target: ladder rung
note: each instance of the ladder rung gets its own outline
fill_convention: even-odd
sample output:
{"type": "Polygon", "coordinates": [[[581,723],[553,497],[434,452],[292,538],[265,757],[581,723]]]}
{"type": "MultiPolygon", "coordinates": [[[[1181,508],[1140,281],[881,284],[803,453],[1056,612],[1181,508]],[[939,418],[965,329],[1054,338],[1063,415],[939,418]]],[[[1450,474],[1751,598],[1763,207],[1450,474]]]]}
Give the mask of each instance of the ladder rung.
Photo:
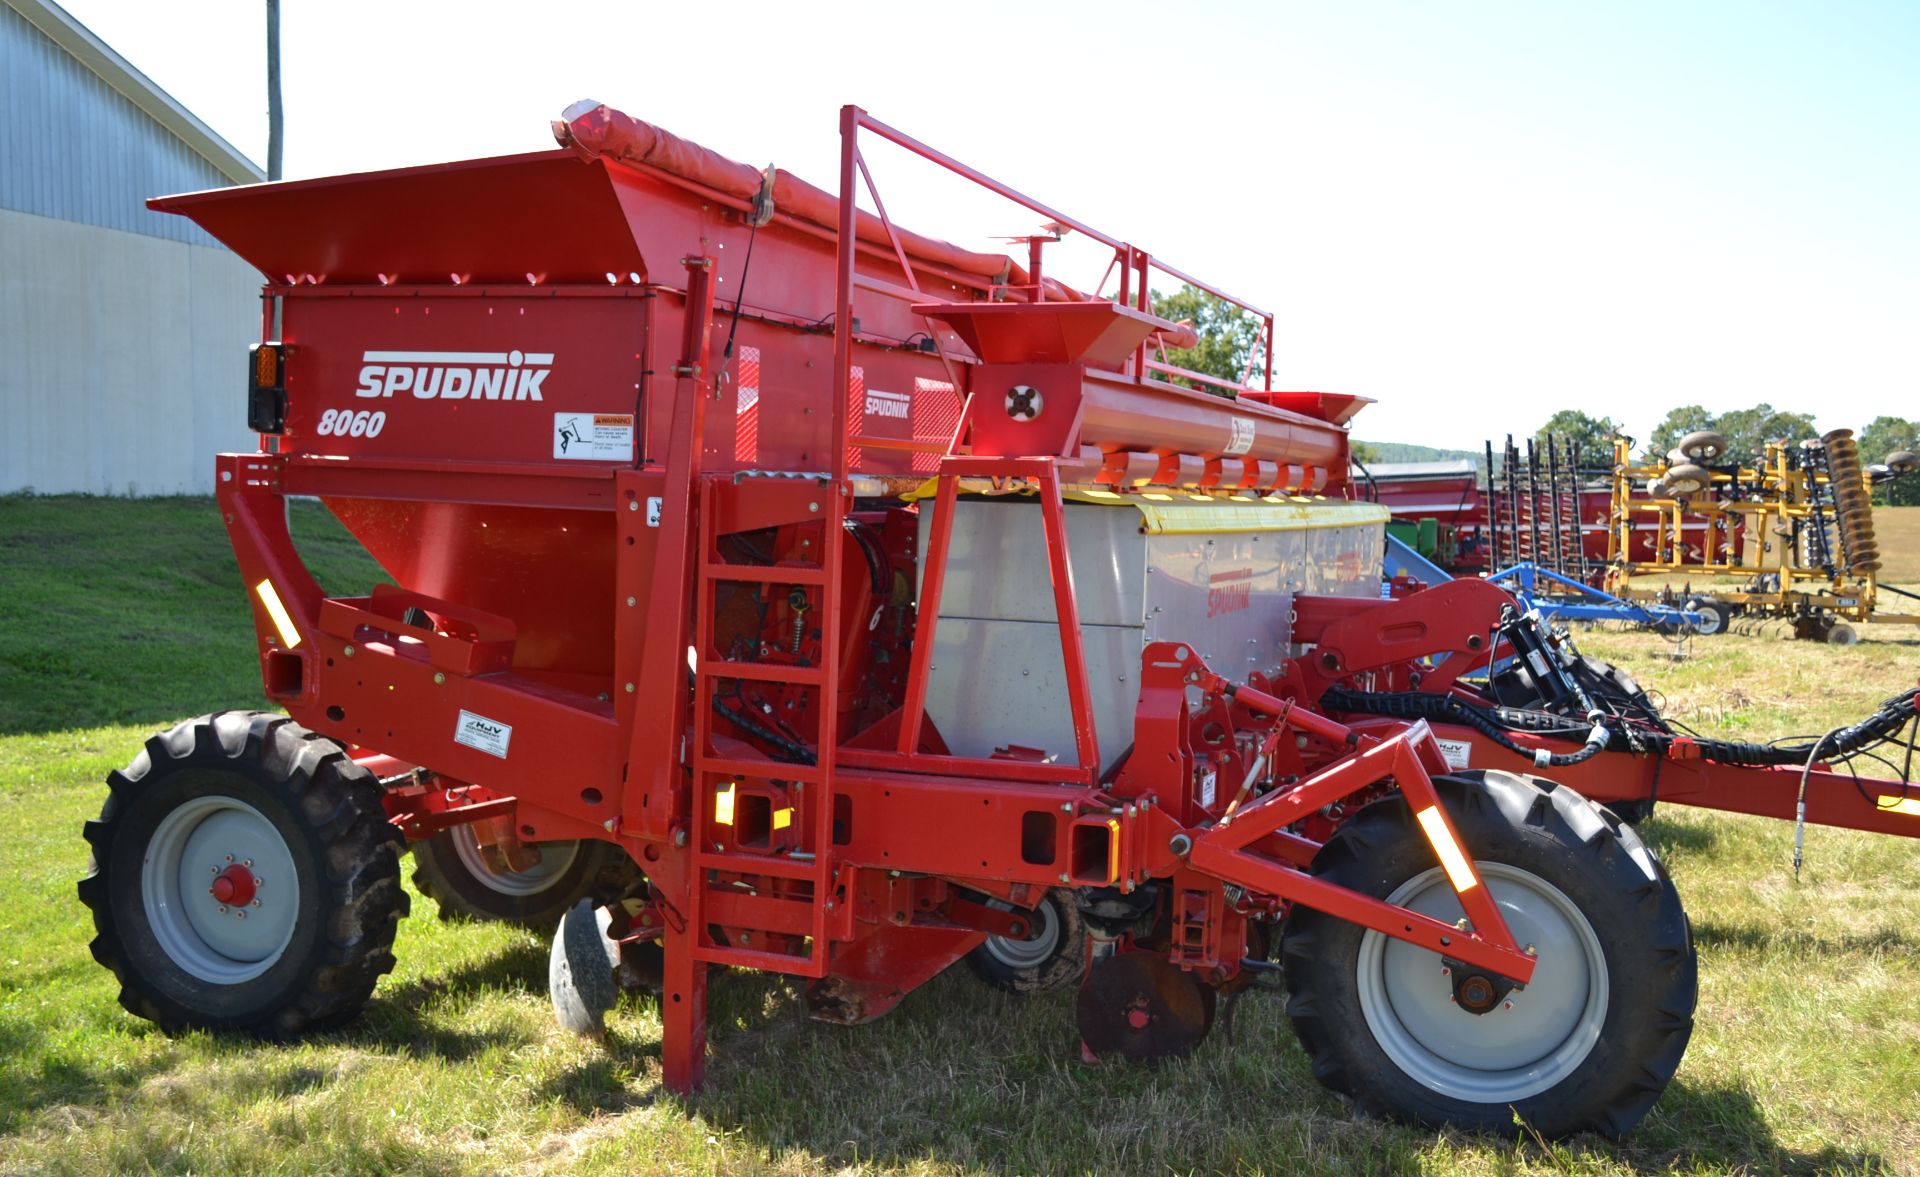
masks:
{"type": "Polygon", "coordinates": [[[741,928],[792,935],[809,936],[815,931],[816,917],[813,899],[760,895],[723,887],[707,889],[702,902],[706,922],[741,928]]]}
{"type": "Polygon", "coordinates": [[[778,856],[704,851],[696,855],[696,863],[700,868],[726,871],[748,875],[760,875],[819,883],[828,878],[828,865],[819,860],[803,861],[778,856]]]}
{"type": "Polygon", "coordinates": [[[826,952],[820,940],[814,940],[812,958],[750,949],[702,945],[695,946],[693,953],[695,960],[705,963],[730,965],[753,970],[778,972],[811,977],[825,976],[826,952]]]}
{"type": "Polygon", "coordinates": [[[785,565],[748,565],[717,563],[702,563],[700,572],[707,580],[765,583],[820,585],[826,581],[825,570],[817,566],[785,565]]]}
{"type": "Polygon", "coordinates": [[[773,663],[739,662],[701,657],[698,661],[698,673],[709,677],[784,682],[805,686],[818,686],[824,683],[824,670],[819,667],[804,667],[773,663]]]}

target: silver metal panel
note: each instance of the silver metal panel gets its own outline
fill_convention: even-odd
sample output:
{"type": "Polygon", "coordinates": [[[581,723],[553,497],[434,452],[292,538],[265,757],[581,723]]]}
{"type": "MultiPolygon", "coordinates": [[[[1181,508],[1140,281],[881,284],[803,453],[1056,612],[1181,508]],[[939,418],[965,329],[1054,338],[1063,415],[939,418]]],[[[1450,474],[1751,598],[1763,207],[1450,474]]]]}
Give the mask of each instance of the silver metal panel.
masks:
{"type": "Polygon", "coordinates": [[[1238,680],[1253,670],[1271,670],[1286,656],[1290,635],[1290,613],[1299,570],[1306,557],[1308,538],[1317,532],[1298,530],[1235,534],[1163,534],[1148,536],[1147,639],[1187,642],[1218,672],[1238,680]]]}
{"type": "MultiPolygon", "coordinates": [[[[1235,679],[1276,668],[1290,653],[1291,608],[1296,593],[1377,596],[1386,533],[1378,523],[1211,534],[1142,534],[1140,513],[1128,505],[1068,504],[1065,513],[1103,773],[1132,742],[1141,653],[1147,641],[1190,642],[1214,669],[1235,679]]],[[[1008,743],[1044,749],[1070,764],[1075,754],[1039,506],[1033,499],[960,501],[958,505],[928,691],[927,712],[955,752],[981,757],[1008,743]]],[[[931,511],[922,513],[923,552],[931,511]]]]}
{"type": "MultiPolygon", "coordinates": [[[[1055,618],[1041,507],[1034,498],[1024,497],[958,501],[941,604],[941,616],[1053,622],[1055,618]]],[[[1144,620],[1143,582],[1146,550],[1138,513],[1131,508],[1069,503],[1064,507],[1078,615],[1083,625],[1142,625],[1144,620]]],[[[925,551],[933,511],[932,500],[925,500],[921,512],[921,551],[925,551]]]]}
{"type": "MultiPolygon", "coordinates": [[[[143,203],[151,196],[224,186],[232,182],[216,167],[5,4],[0,4],[0,208],[194,244],[215,245],[213,239],[185,218],[152,212],[143,203]]],[[[124,276],[95,273],[85,276],[92,281],[125,281],[124,276]]]]}
{"type": "Polygon", "coordinates": [[[253,450],[256,440],[244,424],[244,358],[247,345],[258,338],[258,273],[228,251],[0,209],[0,365],[0,403],[8,414],[0,433],[0,493],[20,491],[125,495],[209,493],[215,452],[253,450]]]}
{"type": "MultiPolygon", "coordinates": [[[[1052,622],[1006,621],[943,617],[938,624],[927,702],[928,713],[954,753],[969,756],[988,756],[998,747],[1010,744],[1041,748],[1068,765],[1077,762],[1058,627],[1052,622]]],[[[1103,773],[1132,745],[1144,630],[1135,627],[1089,626],[1082,632],[1103,773]]]]}

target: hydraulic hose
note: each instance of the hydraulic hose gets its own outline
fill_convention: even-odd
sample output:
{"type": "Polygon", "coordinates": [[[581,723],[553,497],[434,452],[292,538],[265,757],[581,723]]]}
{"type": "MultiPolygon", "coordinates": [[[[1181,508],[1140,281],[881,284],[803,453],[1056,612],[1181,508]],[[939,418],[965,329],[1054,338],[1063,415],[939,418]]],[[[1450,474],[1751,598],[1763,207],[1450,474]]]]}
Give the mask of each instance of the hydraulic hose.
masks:
{"type": "MultiPolygon", "coordinates": [[[[1574,753],[1544,755],[1546,750],[1523,747],[1505,734],[1519,725],[1504,721],[1514,709],[1480,705],[1456,696],[1415,692],[1369,693],[1333,688],[1323,695],[1320,705],[1332,711],[1456,723],[1471,727],[1499,745],[1542,766],[1564,766],[1583,762],[1608,745],[1627,751],[1635,741],[1644,749],[1663,754],[1682,738],[1670,732],[1635,730],[1630,738],[1623,725],[1603,719],[1588,732],[1584,747],[1574,753]]],[[[1802,765],[1822,754],[1840,759],[1893,738],[1914,716],[1918,688],[1888,699],[1867,718],[1811,743],[1768,745],[1698,738],[1695,743],[1702,759],[1742,766],[1802,765]]],[[[1576,737],[1580,729],[1570,725],[1567,717],[1538,712],[1543,721],[1557,721],[1561,726],[1549,730],[1544,722],[1534,731],[1559,737],[1576,737]]]]}
{"type": "MultiPolygon", "coordinates": [[[[1563,767],[1581,763],[1603,750],[1612,741],[1612,733],[1603,721],[1589,728],[1562,728],[1541,734],[1576,736],[1585,731],[1585,743],[1573,753],[1552,753],[1545,749],[1528,748],[1510,739],[1496,715],[1509,709],[1478,706],[1456,696],[1417,692],[1368,693],[1334,688],[1324,694],[1320,705],[1331,710],[1399,718],[1459,723],[1471,727],[1508,750],[1532,760],[1537,767],[1563,767]]],[[[1566,718],[1538,712],[1547,719],[1564,723],[1566,718]]]]}

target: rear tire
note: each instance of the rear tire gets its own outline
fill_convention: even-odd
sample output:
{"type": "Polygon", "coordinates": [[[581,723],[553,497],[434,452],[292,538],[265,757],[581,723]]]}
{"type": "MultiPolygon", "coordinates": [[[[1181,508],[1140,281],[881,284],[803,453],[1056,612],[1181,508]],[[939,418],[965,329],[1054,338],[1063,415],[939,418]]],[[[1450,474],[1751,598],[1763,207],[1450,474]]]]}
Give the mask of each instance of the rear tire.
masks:
{"type": "Polygon", "coordinates": [[[522,872],[494,872],[480,853],[471,827],[458,825],[412,845],[415,888],[438,904],[441,918],[514,923],[546,934],[583,898],[605,903],[620,899],[638,880],[640,873],[630,857],[617,845],[599,840],[563,841],[536,844],[543,861],[522,872]]]}
{"type": "Polygon", "coordinates": [[[1058,888],[1049,891],[1034,910],[1034,935],[1024,940],[992,936],[969,953],[966,960],[977,976],[994,987],[1015,995],[1028,995],[1078,981],[1087,965],[1087,931],[1073,891],[1058,888]]]}
{"type": "Polygon", "coordinates": [[[1729,627],[1732,615],[1730,607],[1717,599],[1698,597],[1687,602],[1688,610],[1699,614],[1702,619],[1693,631],[1700,636],[1716,636],[1725,633],[1729,627]]]}
{"type": "MultiPolygon", "coordinates": [[[[1479,1018],[1452,1004],[1439,957],[1321,912],[1294,907],[1283,943],[1291,1019],[1320,1081],[1375,1113],[1425,1124],[1512,1134],[1516,1114],[1549,1138],[1590,1130],[1618,1137],[1636,1125],[1665,1090],[1686,1048],[1697,998],[1697,962],[1686,917],[1670,879],[1633,830],[1572,791],[1535,778],[1491,771],[1435,780],[1448,811],[1520,942],[1541,945],[1541,966],[1532,984],[1479,1018]]],[[[1318,854],[1313,871],[1321,879],[1452,921],[1462,909],[1400,796],[1374,803],[1345,824],[1318,854]]]]}
{"type": "Polygon", "coordinates": [[[332,1028],[356,1016],[394,960],[391,950],[398,921],[409,910],[397,863],[405,843],[383,810],[377,779],[350,760],[341,746],[274,713],[225,712],[194,719],[149,739],[143,752],[108,780],[111,791],[100,818],[84,828],[93,853],[90,873],[79,884],[79,897],[92,909],[96,931],[91,953],[121,981],[120,1004],[172,1034],[200,1028],[282,1039],[332,1028]]]}

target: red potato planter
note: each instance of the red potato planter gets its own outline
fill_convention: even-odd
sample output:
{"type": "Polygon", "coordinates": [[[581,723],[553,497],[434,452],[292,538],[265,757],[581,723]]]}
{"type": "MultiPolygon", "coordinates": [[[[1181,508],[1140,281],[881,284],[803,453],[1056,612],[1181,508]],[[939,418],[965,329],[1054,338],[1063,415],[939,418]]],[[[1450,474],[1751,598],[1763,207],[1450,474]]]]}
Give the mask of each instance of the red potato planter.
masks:
{"type": "MultiPolygon", "coordinates": [[[[685,1092],[703,1080],[707,969],[721,964],[800,976],[815,1018],[867,1022],[958,960],[1015,992],[1077,980],[1079,1031],[1092,1054],[1146,1059],[1188,1054],[1277,943],[1296,1025],[1322,1079],[1378,1112],[1436,1124],[1625,1133],[1658,1098],[1683,1054],[1694,1006],[1694,956],[1678,895],[1647,847],[1600,802],[1663,800],[1787,816],[1801,775],[1732,746],[1684,742],[1488,585],[1469,581],[1379,600],[1383,508],[1346,498],[1347,424],[1361,399],[1202,378],[1161,358],[1191,334],[1151,313],[1149,273],[1188,277],[847,107],[838,195],[736,164],[605,107],[570,109],[553,152],[163,198],[265,272],[283,325],[250,364],[250,421],[272,445],[218,458],[219,499],[255,611],[264,684],[292,719],[226,712],[159,735],[112,785],[82,892],[129,1009],[172,1030],[206,1027],[289,1037],[351,1018],[390,965],[404,841],[513,875],[570,853],[612,862],[519,913],[554,925],[554,1002],[562,1023],[593,1033],[623,984],[659,988],[666,1083],[685,1092]],[[1022,260],[970,252],[853,210],[864,131],[935,162],[1112,251],[1116,297],[1089,297],[1042,274],[1044,234],[1022,260]],[[286,494],[320,496],[393,578],[365,598],[326,597],[303,567],[284,523],[286,494]],[[1502,704],[1461,680],[1518,654],[1536,671],[1502,704]]],[[[1914,817],[1818,767],[1808,778],[1809,820],[1900,832],[1914,817]]],[[[1907,695],[1834,752],[1882,739],[1912,714],[1907,695]]]]}

